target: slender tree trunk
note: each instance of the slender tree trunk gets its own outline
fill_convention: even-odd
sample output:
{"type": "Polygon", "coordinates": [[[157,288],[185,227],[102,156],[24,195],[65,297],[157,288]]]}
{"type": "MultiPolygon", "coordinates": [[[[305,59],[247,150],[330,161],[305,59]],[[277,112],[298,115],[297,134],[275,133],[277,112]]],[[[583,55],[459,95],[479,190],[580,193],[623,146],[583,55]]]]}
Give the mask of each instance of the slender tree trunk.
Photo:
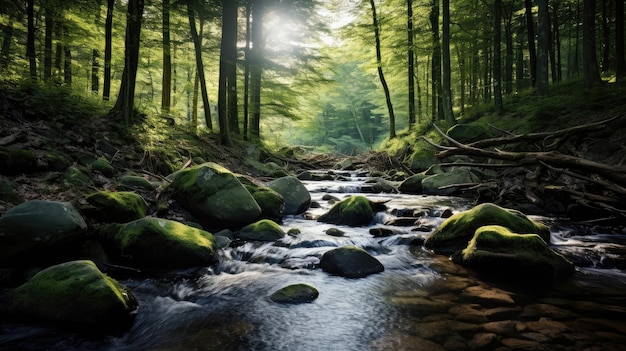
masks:
{"type": "Polygon", "coordinates": [[[163,66],[162,86],[161,97],[161,113],[165,115],[169,114],[171,103],[172,70],[171,59],[170,28],[170,0],[163,0],[162,9],[162,44],[163,66]]]}
{"type": "Polygon", "coordinates": [[[610,38],[610,20],[608,12],[609,2],[608,0],[601,0],[602,24],[601,22],[602,34],[602,39],[601,50],[602,54],[601,67],[601,72],[605,73],[610,70],[610,51],[611,47],[610,38]]]}
{"type": "Polygon", "coordinates": [[[379,26],[377,14],[374,0],[370,0],[372,15],[374,32],[376,48],[376,52],[377,68],[380,81],[384,91],[389,115],[389,139],[392,139],[396,137],[395,124],[395,116],[391,100],[390,93],[387,83],[385,79],[382,67],[382,59],[380,43],[379,26]]]}
{"type": "Polygon", "coordinates": [[[222,6],[223,10],[222,15],[222,31],[219,76],[218,103],[218,117],[220,129],[220,137],[222,145],[231,146],[232,142],[229,131],[233,125],[237,126],[236,85],[236,52],[237,30],[237,12],[238,8],[237,3],[229,0],[222,0],[222,6]],[[235,106],[230,103],[234,94],[235,106]]]}
{"type": "Polygon", "coordinates": [[[536,84],[537,92],[541,95],[549,95],[549,90],[548,54],[550,45],[549,36],[550,30],[549,17],[548,0],[538,0],[538,42],[537,57],[536,80],[536,84]]]}
{"type": "Polygon", "coordinates": [[[195,17],[195,11],[192,0],[187,0],[187,9],[192,39],[193,43],[194,43],[197,72],[200,82],[200,84],[204,109],[205,121],[208,129],[212,129],[212,125],[209,100],[208,96],[203,64],[201,44],[196,28],[195,17]]]}
{"type": "Polygon", "coordinates": [[[580,2],[581,1],[577,0],[576,5],[576,23],[575,44],[574,61],[573,76],[579,76],[580,63],[579,58],[580,60],[580,33],[579,35],[580,27],[580,2]]]}
{"type": "Polygon", "coordinates": [[[72,57],[71,48],[69,45],[69,30],[67,26],[63,25],[62,29],[63,33],[64,45],[63,44],[64,52],[64,84],[70,88],[72,84],[72,57]]]}
{"type": "Polygon", "coordinates": [[[29,63],[29,71],[31,80],[36,81],[37,79],[36,57],[35,48],[35,37],[34,14],[34,0],[28,0],[27,3],[27,50],[26,55],[28,59],[29,63]]]}
{"type": "Polygon", "coordinates": [[[246,39],[244,69],[244,108],[243,119],[244,117],[243,126],[243,139],[247,141],[248,140],[249,118],[249,89],[250,67],[251,31],[251,4],[249,0],[246,4],[246,10],[245,14],[246,18],[246,39]]]}
{"type": "Polygon", "coordinates": [[[112,29],[113,15],[115,0],[107,0],[107,10],[105,24],[105,45],[104,68],[103,91],[103,100],[110,100],[111,73],[112,44],[112,29]]]}
{"type": "Polygon", "coordinates": [[[141,27],[144,5],[144,0],[129,0],[127,7],[127,18],[125,44],[125,63],[122,77],[120,90],[113,110],[122,113],[125,125],[127,125],[132,122],[134,107],[136,80],[139,58],[141,27]]]}
{"type": "Polygon", "coordinates": [[[532,0],[525,0],[525,12],[527,27],[528,47],[530,62],[531,82],[533,88],[536,84],[537,74],[537,55],[535,45],[535,36],[534,23],[532,9],[532,0]]]}
{"type": "Polygon", "coordinates": [[[456,45],[457,56],[457,60],[459,67],[460,92],[459,95],[460,114],[463,115],[465,114],[465,100],[467,79],[466,78],[467,74],[465,66],[465,55],[464,57],[465,49],[465,45],[463,50],[460,49],[460,45],[456,45]]]}
{"type": "Polygon", "coordinates": [[[432,122],[442,119],[442,107],[439,101],[441,94],[441,50],[439,32],[439,0],[431,0],[431,9],[429,17],[431,25],[432,37],[432,71],[431,75],[432,91],[431,108],[432,118],[432,122]]]}
{"type": "Polygon", "coordinates": [[[57,42],[56,44],[54,66],[54,74],[56,83],[60,84],[63,71],[62,67],[64,54],[63,49],[63,40],[62,23],[58,20],[55,25],[54,35],[57,42]]]}
{"type": "Polygon", "coordinates": [[[593,85],[601,82],[598,66],[596,54],[595,27],[595,0],[585,0],[583,7],[583,68],[584,86],[587,90],[591,89],[593,85]]]}
{"type": "Polygon", "coordinates": [[[414,35],[413,30],[413,0],[407,0],[407,24],[408,46],[408,116],[409,129],[412,129],[416,121],[415,114],[415,84],[414,80],[415,76],[414,69],[415,64],[413,39],[414,35]]]}
{"type": "Polygon", "coordinates": [[[525,88],[524,80],[525,82],[524,69],[524,38],[523,40],[524,25],[520,23],[517,30],[517,40],[516,63],[516,74],[515,72],[516,80],[516,88],[517,92],[521,92],[525,88]]]}
{"type": "Polygon", "coordinates": [[[454,124],[455,118],[453,113],[451,85],[451,72],[450,37],[450,0],[443,0],[442,4],[443,8],[442,25],[442,35],[443,33],[442,41],[442,103],[444,119],[448,124],[454,124]]]}
{"type": "Polygon", "coordinates": [[[615,66],[616,80],[618,81],[622,81],[626,75],[626,68],[624,43],[625,39],[624,18],[624,0],[615,0],[615,20],[616,62],[615,66]]]}
{"type": "Polygon", "coordinates": [[[10,61],[9,56],[10,55],[11,43],[13,39],[14,30],[13,21],[13,16],[9,15],[8,21],[9,21],[7,25],[3,27],[3,43],[2,48],[0,52],[0,67],[7,69],[10,61]]]}
{"type": "Polygon", "coordinates": [[[505,21],[504,25],[505,33],[505,61],[504,78],[505,94],[508,95],[512,94],[513,90],[513,72],[514,52],[513,35],[512,28],[513,8],[511,3],[507,3],[506,6],[502,7],[504,15],[505,21]]]}
{"type": "Polygon", "coordinates": [[[44,51],[44,65],[43,78],[46,82],[50,80],[52,76],[52,56],[53,52],[52,47],[52,42],[54,22],[54,18],[53,11],[49,4],[45,9],[45,28],[44,51]]]}
{"type": "Polygon", "coordinates": [[[195,133],[197,131],[198,123],[198,114],[199,92],[199,76],[197,72],[197,70],[194,76],[194,85],[193,92],[191,121],[192,129],[195,133]]]}
{"type": "Polygon", "coordinates": [[[100,55],[98,50],[93,48],[92,53],[92,59],[91,82],[91,91],[97,95],[99,90],[99,69],[100,65],[99,60],[100,55]]]}
{"type": "Polygon", "coordinates": [[[552,75],[556,77],[556,82],[562,81],[562,60],[561,43],[561,39],[559,15],[559,6],[558,2],[554,2],[553,5],[552,28],[553,26],[553,39],[552,43],[553,47],[553,51],[556,56],[555,61],[555,68],[556,74],[552,75]]]}
{"type": "Polygon", "coordinates": [[[260,140],[260,122],[261,100],[261,84],[263,60],[263,31],[262,26],[265,9],[264,0],[256,0],[252,5],[252,14],[251,37],[252,47],[250,51],[250,112],[251,116],[250,121],[250,135],[253,140],[260,140]]]}
{"type": "Polygon", "coordinates": [[[502,113],[504,109],[503,107],[501,83],[501,28],[502,0],[495,0],[494,5],[494,48],[493,71],[494,102],[495,109],[498,114],[502,113]]]}

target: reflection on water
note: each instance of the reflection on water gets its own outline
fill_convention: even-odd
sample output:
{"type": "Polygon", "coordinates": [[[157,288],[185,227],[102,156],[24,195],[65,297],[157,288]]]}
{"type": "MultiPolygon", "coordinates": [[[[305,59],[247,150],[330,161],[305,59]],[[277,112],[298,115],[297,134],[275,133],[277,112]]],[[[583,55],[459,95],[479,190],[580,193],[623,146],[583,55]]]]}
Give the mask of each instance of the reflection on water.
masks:
{"type": "MultiPolygon", "coordinates": [[[[372,226],[353,228],[340,226],[345,235],[338,238],[324,233],[333,226],[305,219],[301,216],[285,218],[282,229],[298,228],[301,234],[286,237],[275,243],[249,243],[225,249],[219,265],[169,274],[153,279],[130,279],[121,282],[133,290],[140,302],[140,310],[132,329],[123,335],[91,338],[49,327],[7,323],[0,325],[0,348],[4,350],[362,350],[458,350],[491,349],[499,347],[556,350],[575,350],[597,345],[620,347],[619,337],[625,338],[626,329],[623,291],[626,285],[623,262],[624,239],[609,233],[594,236],[582,235],[579,229],[552,221],[554,247],[569,257],[578,257],[578,268],[575,276],[544,291],[499,286],[417,246],[407,245],[417,237],[426,237],[428,233],[413,231],[411,227],[384,226],[385,222],[394,217],[392,209],[416,209],[428,214],[425,219],[434,227],[444,220],[436,215],[448,207],[457,212],[472,207],[468,201],[454,198],[389,194],[366,194],[373,201],[388,200],[388,211],[378,214],[372,226]],[[348,279],[327,274],[316,266],[325,251],[344,245],[360,246],[373,254],[385,267],[385,272],[358,279],[348,279]],[[319,298],[313,302],[297,305],[283,305],[272,302],[268,297],[276,290],[294,283],[307,283],[319,289],[319,298]],[[394,236],[375,238],[368,232],[373,226],[393,229],[394,236]]],[[[316,217],[328,210],[332,204],[321,199],[325,192],[356,191],[363,180],[352,178],[347,182],[312,182],[308,184],[314,200],[322,205],[307,214],[316,217]]],[[[340,198],[351,194],[333,194],[340,198]]]]}

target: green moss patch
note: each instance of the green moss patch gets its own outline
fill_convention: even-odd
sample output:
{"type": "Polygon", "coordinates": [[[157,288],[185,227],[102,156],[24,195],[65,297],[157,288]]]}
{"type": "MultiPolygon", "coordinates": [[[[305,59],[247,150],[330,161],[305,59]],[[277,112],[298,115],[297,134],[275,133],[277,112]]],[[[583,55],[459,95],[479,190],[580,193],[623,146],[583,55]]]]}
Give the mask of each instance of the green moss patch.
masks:
{"type": "Polygon", "coordinates": [[[374,212],[368,199],[363,196],[357,195],[345,199],[335,204],[329,211],[318,218],[319,222],[342,225],[357,226],[367,225],[374,219],[374,212]]]}
{"type": "Polygon", "coordinates": [[[145,217],[147,212],[147,205],[143,198],[139,195],[132,192],[122,192],[100,191],[89,195],[85,198],[90,204],[96,208],[95,213],[102,219],[119,223],[123,223],[145,217]]]}
{"type": "Polygon", "coordinates": [[[265,219],[246,226],[242,228],[239,234],[239,238],[246,240],[269,241],[274,241],[280,239],[286,235],[282,228],[272,220],[265,219]]]}
{"type": "Polygon", "coordinates": [[[270,297],[272,301],[279,303],[287,303],[292,304],[312,302],[320,295],[317,289],[311,285],[300,283],[286,286],[274,292],[270,297]]]}

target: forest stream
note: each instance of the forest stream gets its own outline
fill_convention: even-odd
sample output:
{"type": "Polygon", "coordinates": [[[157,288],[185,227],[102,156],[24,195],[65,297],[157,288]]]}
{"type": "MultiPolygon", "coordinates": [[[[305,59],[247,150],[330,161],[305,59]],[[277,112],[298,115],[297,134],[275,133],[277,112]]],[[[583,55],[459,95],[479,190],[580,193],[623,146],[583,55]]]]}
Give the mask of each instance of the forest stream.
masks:
{"type": "Polygon", "coordinates": [[[419,239],[427,237],[430,231],[415,231],[415,225],[405,227],[384,225],[404,208],[423,212],[420,222],[425,228],[434,228],[443,221],[440,213],[449,208],[454,213],[471,208],[473,204],[462,198],[397,194],[363,194],[373,201],[386,201],[387,211],[377,213],[374,223],[363,227],[332,226],[311,220],[332,207],[323,195],[339,197],[360,193],[365,179],[350,173],[345,180],[304,182],[318,208],[312,208],[303,216],[286,217],[281,225],[284,230],[299,228],[300,234],[286,236],[277,242],[248,242],[222,249],[220,263],[215,266],[161,273],[158,277],[120,279],[136,295],[140,306],[133,327],[124,334],[113,336],[89,336],[48,326],[19,323],[0,324],[0,350],[335,350],[623,350],[626,340],[626,241],[619,228],[614,230],[566,222],[555,218],[532,217],[550,226],[553,248],[576,263],[576,273],[544,287],[523,286],[514,282],[500,283],[454,264],[445,256],[434,254],[423,248],[419,239]],[[330,249],[344,245],[353,245],[366,249],[384,265],[384,272],[357,279],[332,276],[317,267],[321,255],[330,249]],[[306,283],[318,288],[319,297],[311,303],[281,305],[268,298],[277,288],[296,283],[306,283]],[[369,233],[373,227],[391,229],[394,235],[376,238],[369,233]],[[331,227],[340,228],[345,234],[339,237],[324,233],[331,227]]]}

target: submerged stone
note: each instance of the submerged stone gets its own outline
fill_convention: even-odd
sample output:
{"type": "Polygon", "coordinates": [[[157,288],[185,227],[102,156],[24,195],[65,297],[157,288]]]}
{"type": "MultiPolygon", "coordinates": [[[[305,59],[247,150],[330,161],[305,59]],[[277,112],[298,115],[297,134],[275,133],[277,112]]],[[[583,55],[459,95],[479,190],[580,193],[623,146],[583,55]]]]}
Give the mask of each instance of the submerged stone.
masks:
{"type": "Polygon", "coordinates": [[[314,301],[319,295],[318,289],[310,285],[301,283],[286,286],[274,292],[270,297],[272,301],[279,303],[287,303],[291,304],[306,303],[314,301]]]}
{"type": "Polygon", "coordinates": [[[282,228],[272,220],[265,219],[249,225],[242,228],[239,234],[239,238],[246,240],[269,241],[275,241],[280,239],[286,235],[282,228]]]}
{"type": "Polygon", "coordinates": [[[550,243],[550,232],[547,226],[541,223],[533,221],[519,211],[503,208],[494,204],[488,203],[484,203],[473,208],[473,209],[455,214],[447,219],[428,237],[424,243],[425,247],[433,250],[438,253],[452,253],[465,248],[474,235],[475,231],[479,228],[488,225],[499,225],[510,229],[512,232],[530,234],[538,234],[546,243],[550,243]]]}
{"type": "Polygon", "coordinates": [[[359,278],[384,271],[384,267],[378,260],[363,249],[353,246],[346,246],[334,249],[324,253],[320,260],[320,267],[326,272],[335,275],[351,278],[359,278]]]}
{"type": "Polygon", "coordinates": [[[92,261],[72,261],[50,267],[39,272],[29,281],[15,289],[11,296],[9,309],[11,314],[30,320],[60,323],[81,328],[97,327],[106,331],[114,331],[128,329],[134,317],[134,312],[138,305],[137,301],[131,291],[113,279],[102,273],[92,261]]]}
{"type": "Polygon", "coordinates": [[[573,272],[574,268],[573,264],[562,255],[551,249],[545,241],[538,234],[517,234],[502,226],[492,225],[478,228],[471,240],[463,251],[452,256],[453,262],[504,278],[508,280],[543,283],[573,272]]]}

